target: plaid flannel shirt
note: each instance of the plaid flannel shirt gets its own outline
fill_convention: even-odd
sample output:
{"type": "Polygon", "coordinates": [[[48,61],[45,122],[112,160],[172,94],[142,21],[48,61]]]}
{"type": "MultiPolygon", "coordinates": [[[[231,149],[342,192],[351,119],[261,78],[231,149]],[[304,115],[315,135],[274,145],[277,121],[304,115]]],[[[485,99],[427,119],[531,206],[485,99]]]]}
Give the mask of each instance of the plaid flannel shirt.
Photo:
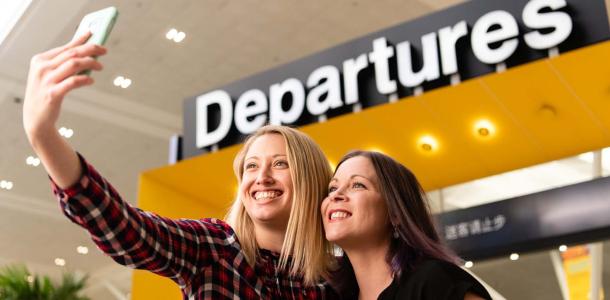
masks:
{"type": "Polygon", "coordinates": [[[88,230],[97,246],[104,252],[117,262],[131,268],[144,269],[172,279],[180,286],[184,299],[333,299],[338,298],[330,286],[326,283],[305,287],[301,278],[291,277],[286,271],[277,269],[279,254],[261,248],[254,268],[247,263],[239,242],[232,228],[223,221],[216,219],[189,220],[185,219],[173,220],[133,207],[123,200],[113,187],[90,165],[79,155],[84,172],[81,178],[75,185],[63,190],[52,182],[53,191],[56,196],[65,215],[72,221],[88,230]]]}

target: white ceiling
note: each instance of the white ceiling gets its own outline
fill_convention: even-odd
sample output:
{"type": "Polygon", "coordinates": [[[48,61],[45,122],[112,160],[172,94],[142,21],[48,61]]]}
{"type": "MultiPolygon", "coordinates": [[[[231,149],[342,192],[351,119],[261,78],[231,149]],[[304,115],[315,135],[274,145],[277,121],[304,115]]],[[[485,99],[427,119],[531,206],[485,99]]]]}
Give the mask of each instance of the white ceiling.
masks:
{"type": "Polygon", "coordinates": [[[97,251],[85,233],[62,216],[52,196],[46,176],[41,167],[34,168],[25,164],[26,157],[33,154],[27,143],[21,124],[21,103],[17,98],[23,98],[29,61],[34,54],[64,43],[70,39],[81,17],[88,12],[113,5],[118,7],[120,15],[108,42],[109,54],[100,59],[105,67],[103,72],[94,74],[96,85],[72,93],[66,100],[59,126],[74,128],[75,134],[69,141],[111,181],[127,200],[133,203],[136,198],[138,173],[166,164],[169,136],[182,130],[182,102],[184,98],[291,61],[374,31],[456,4],[462,0],[304,1],[236,1],[220,0],[194,1],[178,0],[174,1],[146,0],[132,1],[88,0],[34,0],[30,8],[0,49],[0,133],[0,179],[15,182],[12,191],[0,191],[0,265],[16,262],[25,262],[35,271],[56,276],[62,270],[52,262],[57,257],[66,258],[68,269],[90,273],[92,278],[88,293],[94,299],[114,299],[110,286],[125,294],[130,290],[129,271],[116,265],[97,251]],[[165,40],[165,34],[172,26],[188,34],[183,43],[178,44],[165,40]],[[117,75],[129,76],[134,82],[128,89],[117,88],[111,83],[117,75]],[[75,253],[78,245],[87,245],[91,251],[85,256],[75,253]]]}

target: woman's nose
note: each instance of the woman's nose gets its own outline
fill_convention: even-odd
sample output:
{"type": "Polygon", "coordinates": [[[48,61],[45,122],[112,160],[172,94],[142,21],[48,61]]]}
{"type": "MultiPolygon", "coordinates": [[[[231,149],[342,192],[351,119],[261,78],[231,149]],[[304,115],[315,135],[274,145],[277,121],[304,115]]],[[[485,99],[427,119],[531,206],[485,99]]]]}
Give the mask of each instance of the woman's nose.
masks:
{"type": "Polygon", "coordinates": [[[275,182],[271,173],[271,169],[267,167],[261,167],[258,172],[256,180],[256,184],[265,185],[273,184],[275,182]]]}
{"type": "Polygon", "coordinates": [[[331,200],[334,201],[346,201],[347,199],[347,198],[344,193],[344,190],[341,188],[340,188],[333,192],[333,193],[331,196],[331,200]]]}

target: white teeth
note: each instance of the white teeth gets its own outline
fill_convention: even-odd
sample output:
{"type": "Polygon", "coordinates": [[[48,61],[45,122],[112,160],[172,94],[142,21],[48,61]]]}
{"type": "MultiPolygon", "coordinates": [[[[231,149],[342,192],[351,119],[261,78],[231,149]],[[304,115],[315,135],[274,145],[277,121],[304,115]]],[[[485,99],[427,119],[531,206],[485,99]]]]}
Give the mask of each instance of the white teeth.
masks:
{"type": "Polygon", "coordinates": [[[336,211],[332,213],[330,217],[331,220],[344,219],[352,215],[346,212],[338,211],[336,211]]]}
{"type": "Polygon", "coordinates": [[[261,192],[256,192],[254,196],[255,200],[259,200],[271,198],[274,198],[280,195],[280,193],[276,191],[259,191],[261,192]]]}

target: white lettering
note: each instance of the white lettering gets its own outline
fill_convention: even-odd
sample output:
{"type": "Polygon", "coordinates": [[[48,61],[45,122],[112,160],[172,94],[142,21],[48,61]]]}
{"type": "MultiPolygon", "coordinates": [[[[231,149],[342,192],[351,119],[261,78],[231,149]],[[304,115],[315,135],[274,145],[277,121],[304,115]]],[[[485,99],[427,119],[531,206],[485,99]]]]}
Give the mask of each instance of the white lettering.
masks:
{"type": "Polygon", "coordinates": [[[345,97],[345,104],[353,104],[359,102],[358,81],[358,74],[369,65],[366,54],[362,54],[355,59],[350,59],[343,62],[344,87],[345,97]]]}
{"type": "Polygon", "coordinates": [[[436,33],[425,34],[422,38],[423,65],[419,72],[414,72],[412,64],[412,59],[411,44],[407,41],[399,43],[396,48],[397,54],[398,77],[401,84],[406,87],[413,87],[421,85],[425,81],[431,81],[439,78],[440,74],[439,67],[439,60],[437,50],[437,44],[436,33]]]}
{"type": "Polygon", "coordinates": [[[266,96],[263,92],[257,89],[253,89],[247,91],[240,96],[235,106],[235,124],[237,129],[243,134],[248,134],[252,133],[265,124],[267,120],[267,116],[264,114],[268,109],[268,104],[266,96]],[[247,119],[252,116],[256,116],[250,121],[247,119]]]}
{"type": "Polygon", "coordinates": [[[314,115],[324,114],[328,109],[341,107],[343,104],[341,100],[340,85],[340,76],[339,71],[336,67],[328,65],[318,68],[311,73],[307,81],[307,87],[312,88],[307,95],[306,105],[309,112],[314,115]],[[326,93],[326,99],[322,101],[321,99],[326,93]]]}
{"type": "Polygon", "coordinates": [[[456,50],[456,44],[458,40],[468,34],[468,30],[466,21],[462,20],[456,24],[452,27],[444,27],[439,30],[439,41],[440,45],[441,61],[442,65],[443,75],[449,75],[454,74],[458,72],[458,68],[456,50]]]}
{"type": "Polygon", "coordinates": [[[374,39],[373,44],[373,51],[369,55],[369,61],[375,65],[375,71],[376,85],[380,94],[390,94],[396,92],[397,89],[397,85],[395,80],[390,79],[389,64],[389,58],[394,55],[394,50],[392,46],[387,45],[387,41],[385,37],[374,39]]]}
{"type": "Polygon", "coordinates": [[[270,88],[270,123],[274,125],[289,124],[295,122],[301,115],[303,111],[305,102],[305,95],[304,88],[301,82],[294,78],[290,78],[281,83],[273,84],[270,88]],[[291,94],[291,101],[290,108],[286,111],[283,110],[282,105],[282,100],[287,93],[291,94]]]}
{"type": "Polygon", "coordinates": [[[573,25],[570,17],[567,13],[559,11],[554,12],[540,13],[540,9],[547,7],[556,10],[566,6],[566,0],[532,0],[525,5],[522,16],[524,24],[530,28],[534,29],[555,28],[552,32],[547,34],[543,34],[538,31],[530,32],[524,35],[524,39],[527,45],[534,49],[547,49],[555,47],[567,39],[571,33],[573,25]]]}
{"type": "Polygon", "coordinates": [[[232,117],[232,104],[230,96],[227,92],[220,90],[216,90],[197,97],[196,100],[196,123],[197,127],[196,136],[196,147],[201,148],[215,144],[222,140],[230,130],[232,117]],[[208,122],[208,118],[209,106],[213,104],[218,104],[220,107],[220,125],[214,130],[209,133],[208,122]]]}
{"type": "Polygon", "coordinates": [[[506,11],[498,10],[487,13],[478,20],[473,27],[471,37],[471,43],[472,49],[476,57],[482,62],[489,64],[495,64],[503,62],[513,54],[518,45],[518,41],[515,37],[519,34],[516,19],[506,11]],[[498,48],[494,49],[489,48],[491,43],[503,42],[498,48]],[[499,28],[491,31],[488,30],[495,25],[499,25],[499,28]]]}

